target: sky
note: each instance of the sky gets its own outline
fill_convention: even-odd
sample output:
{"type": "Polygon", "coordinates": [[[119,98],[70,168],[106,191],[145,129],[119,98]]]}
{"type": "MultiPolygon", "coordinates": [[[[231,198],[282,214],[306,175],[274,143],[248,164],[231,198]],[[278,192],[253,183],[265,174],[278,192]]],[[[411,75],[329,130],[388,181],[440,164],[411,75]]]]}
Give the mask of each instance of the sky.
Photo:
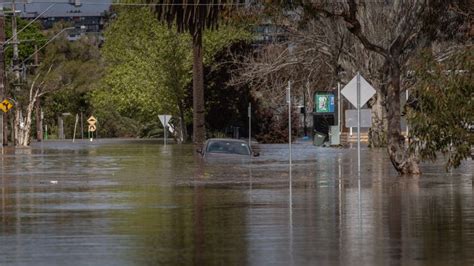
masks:
{"type": "MultiPolygon", "coordinates": [[[[97,16],[109,9],[112,0],[79,0],[83,4],[79,7],[69,4],[70,0],[31,0],[29,5],[26,0],[16,0],[16,6],[17,10],[22,10],[23,13],[22,16],[36,16],[49,8],[49,9],[42,17],[49,17],[68,16],[76,14],[80,16],[97,16]],[[54,5],[51,7],[49,6],[54,5]]],[[[9,7],[11,0],[0,0],[4,7],[9,7]]]]}

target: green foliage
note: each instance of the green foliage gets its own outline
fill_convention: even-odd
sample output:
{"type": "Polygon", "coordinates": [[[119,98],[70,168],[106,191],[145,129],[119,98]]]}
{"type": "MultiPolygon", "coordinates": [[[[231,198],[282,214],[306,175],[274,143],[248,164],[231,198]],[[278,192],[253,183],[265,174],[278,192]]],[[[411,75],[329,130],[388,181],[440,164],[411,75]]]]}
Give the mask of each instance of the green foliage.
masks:
{"type": "MultiPolygon", "coordinates": [[[[97,82],[103,74],[103,66],[99,51],[99,40],[93,37],[84,36],[77,41],[73,42],[68,41],[65,37],[60,38],[52,42],[46,47],[42,57],[40,66],[30,76],[30,84],[37,74],[41,76],[43,98],[42,103],[45,114],[45,123],[51,125],[56,124],[58,114],[67,112],[74,115],[83,112],[85,116],[90,115],[92,112],[90,105],[90,97],[89,93],[95,89],[97,82]]],[[[73,123],[65,124],[65,132],[72,131],[73,123]]]]}
{"type": "Polygon", "coordinates": [[[410,124],[411,152],[418,152],[422,159],[436,160],[436,152],[441,152],[447,157],[446,168],[458,167],[462,161],[470,154],[470,149],[474,142],[474,133],[468,128],[474,126],[474,82],[472,73],[474,60],[473,61],[474,50],[471,46],[462,51],[442,62],[436,61],[430,53],[424,53],[420,59],[416,61],[416,85],[411,93],[413,97],[407,107],[407,117],[410,124]]]}
{"type": "Polygon", "coordinates": [[[254,36],[245,24],[229,23],[220,26],[218,30],[206,30],[204,33],[203,43],[204,53],[204,65],[211,65],[217,53],[221,52],[225,49],[231,46],[231,44],[244,41],[247,42],[253,39],[254,36]]]}
{"type": "MultiPolygon", "coordinates": [[[[22,28],[26,28],[18,34],[18,39],[21,43],[18,45],[19,51],[19,59],[21,63],[24,60],[35,52],[35,46],[40,47],[45,44],[47,40],[45,36],[41,33],[41,27],[39,23],[34,23],[26,27],[29,21],[17,17],[17,28],[19,32],[22,28]]],[[[6,16],[5,21],[5,29],[6,39],[8,40],[12,38],[12,21],[11,16],[6,16]]],[[[11,42],[5,46],[6,62],[11,62],[13,55],[13,46],[11,42]]]]}
{"type": "Polygon", "coordinates": [[[95,109],[107,109],[111,104],[121,116],[131,118],[143,124],[158,120],[158,114],[168,113],[177,114],[178,102],[183,96],[184,92],[183,87],[190,81],[189,48],[189,37],[185,35],[178,35],[164,25],[157,22],[148,8],[129,8],[118,10],[118,17],[109,26],[105,32],[106,41],[102,50],[102,54],[107,65],[105,75],[101,81],[100,88],[92,94],[95,109]]]}
{"type": "MultiPolygon", "coordinates": [[[[149,125],[158,124],[158,114],[168,113],[176,117],[180,116],[180,108],[189,124],[190,120],[189,110],[183,110],[188,93],[187,89],[192,80],[192,43],[191,36],[186,33],[178,33],[174,27],[170,27],[157,21],[153,13],[147,8],[135,8],[117,8],[117,17],[107,28],[105,32],[106,41],[102,50],[102,54],[106,63],[106,72],[100,83],[100,87],[92,95],[94,107],[99,110],[108,108],[111,104],[121,116],[131,118],[139,122],[142,126],[143,135],[150,135],[146,132],[153,132],[149,125]]],[[[204,55],[206,63],[212,64],[214,55],[236,40],[247,39],[252,36],[242,27],[238,28],[229,24],[218,31],[206,31],[204,35],[204,55]]]]}

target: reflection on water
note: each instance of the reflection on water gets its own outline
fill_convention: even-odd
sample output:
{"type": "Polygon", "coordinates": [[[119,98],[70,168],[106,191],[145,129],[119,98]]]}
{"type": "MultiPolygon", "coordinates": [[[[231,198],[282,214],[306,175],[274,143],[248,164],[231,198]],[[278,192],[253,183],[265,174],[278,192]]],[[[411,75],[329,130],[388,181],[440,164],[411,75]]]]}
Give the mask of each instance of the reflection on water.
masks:
{"type": "Polygon", "coordinates": [[[290,171],[287,161],[286,145],[260,145],[261,156],[246,164],[228,161],[203,164],[191,155],[192,147],[185,145],[163,145],[159,142],[101,140],[97,142],[52,142],[37,144],[32,149],[2,150],[0,176],[0,264],[62,265],[68,263],[86,265],[154,265],[158,264],[239,265],[312,265],[316,264],[365,265],[403,264],[424,265],[474,264],[473,161],[465,161],[461,168],[446,174],[441,164],[423,166],[423,177],[397,177],[383,151],[363,150],[361,177],[357,176],[356,150],[321,148],[299,145],[293,145],[293,164],[290,171]]]}

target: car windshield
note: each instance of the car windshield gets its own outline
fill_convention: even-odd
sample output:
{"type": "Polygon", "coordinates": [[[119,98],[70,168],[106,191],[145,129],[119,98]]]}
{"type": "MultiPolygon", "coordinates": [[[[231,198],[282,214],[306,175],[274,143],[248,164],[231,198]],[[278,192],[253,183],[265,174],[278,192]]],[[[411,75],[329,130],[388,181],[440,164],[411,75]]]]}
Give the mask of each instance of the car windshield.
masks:
{"type": "Polygon", "coordinates": [[[250,155],[250,151],[247,144],[246,143],[231,141],[213,141],[211,142],[210,142],[207,148],[207,152],[210,153],[222,153],[233,154],[246,155],[250,155]]]}

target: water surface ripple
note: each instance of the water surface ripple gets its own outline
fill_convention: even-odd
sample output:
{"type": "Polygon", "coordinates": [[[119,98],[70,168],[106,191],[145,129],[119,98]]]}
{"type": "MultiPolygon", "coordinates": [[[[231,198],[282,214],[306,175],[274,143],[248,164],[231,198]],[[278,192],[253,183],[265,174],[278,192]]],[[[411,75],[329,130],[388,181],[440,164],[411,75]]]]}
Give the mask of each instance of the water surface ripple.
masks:
{"type": "Polygon", "coordinates": [[[189,145],[163,145],[157,141],[121,140],[100,140],[96,142],[55,142],[37,143],[27,149],[4,149],[0,159],[0,265],[302,265],[474,265],[473,161],[467,159],[459,169],[446,173],[441,163],[424,164],[422,177],[399,177],[392,168],[384,150],[362,150],[362,173],[357,177],[355,148],[322,148],[299,144],[293,146],[293,166],[289,170],[287,145],[259,145],[261,156],[250,160],[197,161],[192,155],[193,148],[189,145]]]}

